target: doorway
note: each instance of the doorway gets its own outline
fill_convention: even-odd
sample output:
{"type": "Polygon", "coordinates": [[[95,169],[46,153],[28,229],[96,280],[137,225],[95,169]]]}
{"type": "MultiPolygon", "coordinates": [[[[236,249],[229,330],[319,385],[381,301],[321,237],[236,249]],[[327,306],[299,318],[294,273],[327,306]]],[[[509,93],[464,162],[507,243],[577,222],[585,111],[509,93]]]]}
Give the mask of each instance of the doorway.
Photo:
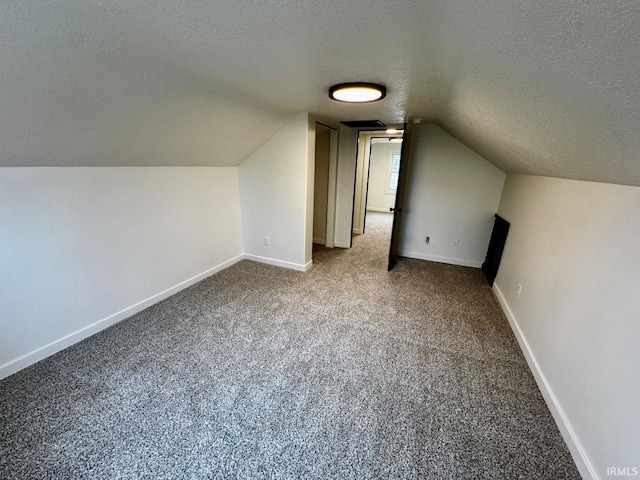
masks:
{"type": "Polygon", "coordinates": [[[386,179],[387,185],[395,185],[395,205],[388,208],[393,213],[389,239],[388,270],[392,269],[397,261],[400,244],[400,232],[402,225],[403,212],[408,173],[408,161],[410,157],[411,133],[411,127],[405,123],[401,130],[387,131],[383,134],[379,131],[359,132],[357,142],[356,165],[354,177],[354,193],[351,238],[353,244],[353,236],[358,234],[364,236],[366,232],[366,219],[369,184],[369,177],[372,140],[378,137],[385,139],[389,143],[398,142],[401,146],[399,154],[393,153],[389,155],[389,168],[386,179]]]}
{"type": "Polygon", "coordinates": [[[320,247],[334,248],[335,241],[336,196],[338,141],[339,133],[337,127],[330,122],[315,120],[315,133],[313,151],[314,158],[313,175],[313,199],[311,235],[309,246],[311,252],[320,247]]]}
{"type": "Polygon", "coordinates": [[[319,123],[316,123],[315,158],[314,185],[313,236],[313,243],[325,246],[327,238],[327,218],[329,191],[328,193],[329,179],[330,149],[331,137],[331,129],[319,123]]]}
{"type": "Polygon", "coordinates": [[[380,234],[382,229],[386,228],[391,234],[393,211],[396,201],[396,193],[398,184],[402,139],[401,132],[390,134],[383,131],[359,132],[355,179],[352,235],[356,237],[366,234],[369,228],[375,225],[376,233],[380,234]]]}

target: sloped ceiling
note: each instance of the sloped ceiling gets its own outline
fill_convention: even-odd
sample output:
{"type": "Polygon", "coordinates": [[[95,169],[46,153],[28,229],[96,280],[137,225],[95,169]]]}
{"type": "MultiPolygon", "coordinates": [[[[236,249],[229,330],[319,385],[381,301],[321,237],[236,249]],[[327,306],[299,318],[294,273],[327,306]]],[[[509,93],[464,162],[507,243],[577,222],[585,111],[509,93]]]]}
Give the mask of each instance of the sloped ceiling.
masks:
{"type": "Polygon", "coordinates": [[[164,1],[32,0],[0,3],[0,166],[81,165],[238,165],[297,113],[307,111],[338,120],[377,118],[387,123],[398,123],[417,116],[438,124],[505,171],[626,184],[640,185],[640,3],[635,0],[581,1],[446,0],[434,1],[281,1],[228,2],[180,0],[164,1]],[[353,106],[331,102],[325,93],[331,84],[352,80],[375,81],[388,85],[388,97],[378,104],[353,106]]]}

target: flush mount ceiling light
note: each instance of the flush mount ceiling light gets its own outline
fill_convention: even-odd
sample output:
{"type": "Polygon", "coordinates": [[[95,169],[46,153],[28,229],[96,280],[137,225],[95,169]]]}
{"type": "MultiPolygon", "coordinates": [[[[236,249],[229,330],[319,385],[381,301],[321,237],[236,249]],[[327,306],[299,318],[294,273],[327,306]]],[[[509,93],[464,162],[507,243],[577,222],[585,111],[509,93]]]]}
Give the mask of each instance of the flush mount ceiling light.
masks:
{"type": "Polygon", "coordinates": [[[337,101],[349,103],[368,103],[377,101],[383,99],[386,95],[386,88],[380,84],[357,82],[353,82],[351,83],[344,83],[332,86],[329,90],[328,94],[330,99],[337,101]]]}

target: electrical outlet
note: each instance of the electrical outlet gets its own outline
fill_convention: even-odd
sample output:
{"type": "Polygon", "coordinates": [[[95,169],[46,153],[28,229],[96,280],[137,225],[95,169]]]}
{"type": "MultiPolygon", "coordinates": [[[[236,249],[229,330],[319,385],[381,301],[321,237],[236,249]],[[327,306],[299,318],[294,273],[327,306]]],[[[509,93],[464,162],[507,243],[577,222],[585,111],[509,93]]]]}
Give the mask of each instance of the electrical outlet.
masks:
{"type": "Polygon", "coordinates": [[[270,241],[269,237],[264,237],[264,244],[265,246],[269,246],[270,245],[270,241]]]}
{"type": "Polygon", "coordinates": [[[427,235],[425,240],[426,244],[429,244],[430,242],[430,237],[428,236],[427,235]]]}
{"type": "Polygon", "coordinates": [[[454,247],[458,247],[459,243],[459,241],[460,240],[456,239],[452,241],[454,242],[452,243],[454,247]]]}
{"type": "Polygon", "coordinates": [[[521,284],[517,284],[516,292],[516,296],[519,297],[521,293],[522,289],[522,288],[521,284]]]}

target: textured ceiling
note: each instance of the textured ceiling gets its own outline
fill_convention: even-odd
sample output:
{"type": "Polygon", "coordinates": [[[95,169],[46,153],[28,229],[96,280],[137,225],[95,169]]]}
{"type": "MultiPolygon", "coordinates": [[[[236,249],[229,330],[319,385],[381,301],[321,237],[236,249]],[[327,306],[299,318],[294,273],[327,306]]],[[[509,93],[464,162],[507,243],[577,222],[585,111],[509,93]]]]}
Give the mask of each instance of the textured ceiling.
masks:
{"type": "Polygon", "coordinates": [[[0,166],[79,165],[238,165],[297,113],[307,111],[338,120],[378,118],[388,123],[399,123],[414,116],[438,124],[505,171],[640,185],[640,4],[637,0],[577,1],[450,0],[430,1],[269,1],[241,2],[132,0],[128,1],[20,1],[0,2],[0,166]],[[378,104],[353,106],[330,102],[325,91],[332,84],[351,80],[378,81],[388,86],[388,97],[378,104]]]}

